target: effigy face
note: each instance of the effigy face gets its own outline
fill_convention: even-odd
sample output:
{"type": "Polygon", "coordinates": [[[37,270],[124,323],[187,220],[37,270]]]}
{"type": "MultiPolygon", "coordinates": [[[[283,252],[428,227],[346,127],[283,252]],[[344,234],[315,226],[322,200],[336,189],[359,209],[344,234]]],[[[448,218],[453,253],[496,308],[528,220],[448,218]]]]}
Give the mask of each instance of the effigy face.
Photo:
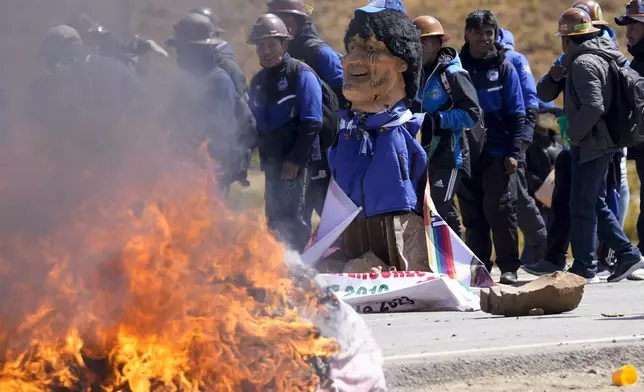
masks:
{"type": "Polygon", "coordinates": [[[342,61],[344,76],[343,94],[352,104],[354,110],[370,113],[376,113],[388,109],[405,97],[405,84],[402,73],[407,70],[407,64],[401,59],[392,55],[387,48],[384,42],[380,41],[373,37],[365,39],[356,34],[350,38],[347,47],[347,52],[342,61]]]}

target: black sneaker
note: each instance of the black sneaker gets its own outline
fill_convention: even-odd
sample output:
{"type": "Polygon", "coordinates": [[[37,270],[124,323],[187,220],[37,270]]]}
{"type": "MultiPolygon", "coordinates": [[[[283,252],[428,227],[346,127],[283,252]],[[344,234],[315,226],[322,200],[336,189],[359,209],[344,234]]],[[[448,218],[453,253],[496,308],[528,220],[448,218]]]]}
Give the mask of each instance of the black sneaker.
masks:
{"type": "Polygon", "coordinates": [[[523,265],[522,268],[527,272],[533,275],[540,276],[547,275],[559,271],[563,271],[564,267],[555,264],[549,261],[545,260],[541,260],[536,263],[528,265],[523,265]]]}
{"type": "Polygon", "coordinates": [[[626,278],[630,275],[635,271],[639,269],[644,267],[644,258],[640,257],[638,260],[626,261],[618,261],[615,267],[613,274],[608,277],[608,283],[618,282],[626,278]]]}
{"type": "Polygon", "coordinates": [[[500,284],[513,285],[518,283],[518,276],[516,272],[506,272],[501,275],[501,277],[499,281],[500,284]]]}

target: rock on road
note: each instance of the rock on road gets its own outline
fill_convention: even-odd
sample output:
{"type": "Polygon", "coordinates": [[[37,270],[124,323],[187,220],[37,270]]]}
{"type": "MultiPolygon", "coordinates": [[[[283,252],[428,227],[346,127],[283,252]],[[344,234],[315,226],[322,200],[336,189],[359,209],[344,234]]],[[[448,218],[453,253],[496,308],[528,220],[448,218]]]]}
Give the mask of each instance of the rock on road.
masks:
{"type": "MultiPolygon", "coordinates": [[[[449,391],[526,391],[534,389],[539,391],[576,390],[602,390],[603,386],[610,388],[610,371],[628,362],[644,370],[644,282],[623,281],[618,283],[602,283],[587,286],[580,307],[567,314],[508,318],[479,312],[465,313],[451,312],[388,314],[372,314],[364,316],[383,352],[388,383],[392,391],[434,390],[449,391]],[[602,313],[625,315],[617,318],[603,317],[602,313]],[[430,389],[438,383],[442,384],[439,389],[430,389]]],[[[638,387],[628,389],[636,391],[638,387]]]]}

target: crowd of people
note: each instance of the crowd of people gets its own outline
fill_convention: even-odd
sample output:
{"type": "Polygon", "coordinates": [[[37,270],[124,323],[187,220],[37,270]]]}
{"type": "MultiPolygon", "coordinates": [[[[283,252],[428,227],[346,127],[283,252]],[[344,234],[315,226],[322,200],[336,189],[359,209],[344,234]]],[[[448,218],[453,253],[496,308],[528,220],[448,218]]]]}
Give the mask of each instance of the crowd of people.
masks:
{"type": "MultiPolygon", "coordinates": [[[[481,9],[471,12],[464,22],[465,44],[459,49],[449,46],[450,37],[437,18],[426,15],[409,20],[401,0],[376,0],[357,10],[344,35],[344,56],[319,37],[311,18],[311,9],[300,0],[268,0],[266,12],[257,18],[247,42],[255,46],[261,69],[247,82],[214,12],[209,8],[192,9],[174,27],[175,34],[166,43],[176,49],[178,66],[186,73],[184,89],[177,96],[167,117],[193,148],[210,139],[209,152],[220,165],[219,185],[224,196],[234,181],[246,185],[250,154],[257,148],[265,178],[265,211],[268,224],[278,238],[300,253],[311,237],[313,211],[321,215],[331,178],[363,210],[341,238],[346,260],[371,252],[387,264],[410,270],[429,270],[423,223],[425,183],[429,182],[432,202],[438,214],[490,270],[495,263],[501,271],[500,283],[515,284],[519,267],[536,276],[565,270],[570,245],[573,261],[569,271],[596,283],[598,274],[607,271],[609,282],[644,278],[644,257],[623,231],[629,200],[626,166],[627,157],[635,160],[638,175],[644,175],[644,145],[625,149],[613,138],[607,116],[618,88],[611,73],[616,65],[644,73],[644,7],[639,0],[628,1],[625,14],[614,21],[626,29],[631,62],[620,52],[615,37],[596,0],[578,0],[561,14],[557,35],[561,37],[562,54],[554,60],[550,71],[536,82],[526,57],[515,49],[512,32],[502,28],[493,11],[481,9]],[[536,196],[550,181],[555,189],[546,199],[536,196]],[[552,103],[563,92],[563,110],[552,103]],[[518,231],[523,233],[525,247],[520,252],[518,231]]],[[[91,63],[106,61],[129,79],[137,79],[137,57],[151,50],[168,57],[164,49],[152,41],[138,38],[135,45],[121,45],[87,17],[51,29],[43,46],[49,75],[74,74],[91,63]]],[[[644,247],[644,218],[641,214],[637,224],[639,245],[644,247]]],[[[114,99],[127,111],[133,108],[131,91],[126,99],[114,99]]]]}

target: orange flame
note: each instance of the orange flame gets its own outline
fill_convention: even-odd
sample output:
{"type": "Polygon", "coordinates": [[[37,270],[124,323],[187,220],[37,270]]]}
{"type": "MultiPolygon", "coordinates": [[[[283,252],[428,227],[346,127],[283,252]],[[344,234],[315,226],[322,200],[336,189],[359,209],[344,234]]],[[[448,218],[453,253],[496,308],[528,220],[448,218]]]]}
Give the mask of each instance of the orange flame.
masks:
{"type": "MultiPolygon", "coordinates": [[[[57,168],[48,161],[31,163],[30,173],[48,173],[29,193],[60,187],[61,180],[85,185],[82,201],[62,212],[54,211],[44,228],[0,230],[0,289],[4,304],[0,304],[0,392],[61,391],[316,391],[321,380],[314,361],[329,358],[339,350],[335,340],[323,337],[305,314],[325,314],[319,290],[309,279],[294,279],[284,259],[284,248],[270,234],[256,212],[232,213],[215,195],[209,173],[210,167],[185,161],[170,164],[147,175],[127,176],[127,163],[121,173],[129,181],[114,181],[97,167],[57,168]]],[[[24,198],[24,193],[14,193],[14,199],[24,198]]],[[[0,178],[0,184],[7,184],[8,178],[0,178]]]]}

